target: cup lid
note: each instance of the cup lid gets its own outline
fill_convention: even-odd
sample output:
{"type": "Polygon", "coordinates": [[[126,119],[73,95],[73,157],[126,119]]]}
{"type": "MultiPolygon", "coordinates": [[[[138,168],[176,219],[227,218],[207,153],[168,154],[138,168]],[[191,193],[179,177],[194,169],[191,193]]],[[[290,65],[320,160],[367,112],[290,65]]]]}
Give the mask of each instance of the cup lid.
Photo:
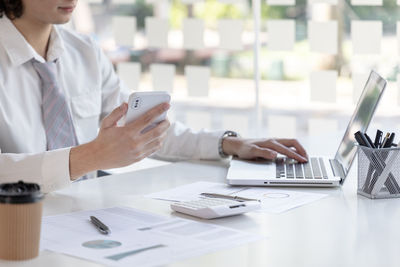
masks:
{"type": "Polygon", "coordinates": [[[42,200],[44,196],[40,191],[40,186],[35,183],[25,183],[22,181],[15,183],[6,183],[0,184],[0,203],[15,204],[32,203],[37,202],[42,200]]]}

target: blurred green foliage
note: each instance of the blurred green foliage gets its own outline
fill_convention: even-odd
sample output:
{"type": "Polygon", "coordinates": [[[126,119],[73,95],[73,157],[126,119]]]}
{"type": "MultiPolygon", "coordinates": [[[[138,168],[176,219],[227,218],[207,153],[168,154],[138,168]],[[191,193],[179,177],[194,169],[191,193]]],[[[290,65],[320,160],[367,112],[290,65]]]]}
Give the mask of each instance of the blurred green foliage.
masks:
{"type": "Polygon", "coordinates": [[[245,14],[235,5],[221,3],[217,0],[206,0],[195,5],[183,4],[181,0],[172,0],[171,2],[170,17],[169,17],[171,28],[180,28],[182,25],[182,20],[187,17],[189,13],[189,9],[193,10],[192,11],[193,17],[203,19],[208,27],[213,27],[218,19],[225,18],[237,19],[245,17],[245,14]]]}
{"type": "Polygon", "coordinates": [[[187,17],[188,17],[188,9],[187,5],[183,4],[181,0],[172,0],[171,6],[169,19],[171,28],[180,28],[181,26],[182,20],[187,17]]]}
{"type": "Polygon", "coordinates": [[[201,5],[195,6],[194,12],[195,16],[203,19],[207,22],[208,21],[215,21],[218,19],[224,18],[235,19],[243,18],[248,14],[244,14],[242,10],[240,10],[237,6],[230,4],[226,4],[222,3],[217,0],[207,0],[201,5]]]}
{"type": "Polygon", "coordinates": [[[137,1],[133,4],[121,5],[117,5],[113,13],[116,14],[124,16],[135,16],[137,19],[137,26],[140,30],[141,29],[145,27],[145,18],[149,16],[153,16],[153,7],[151,4],[147,4],[145,0],[135,0],[137,1]]]}

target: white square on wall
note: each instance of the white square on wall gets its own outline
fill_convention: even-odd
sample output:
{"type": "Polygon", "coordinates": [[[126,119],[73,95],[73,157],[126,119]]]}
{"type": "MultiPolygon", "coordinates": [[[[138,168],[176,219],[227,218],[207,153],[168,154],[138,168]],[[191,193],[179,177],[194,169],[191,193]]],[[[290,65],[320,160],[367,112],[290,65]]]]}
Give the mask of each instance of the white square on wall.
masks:
{"type": "Polygon", "coordinates": [[[276,6],[290,6],[295,5],[295,0],[266,0],[267,4],[267,5],[276,6]]]}
{"type": "Polygon", "coordinates": [[[332,103],[336,102],[336,89],[337,75],[338,77],[337,71],[317,71],[311,73],[310,78],[310,93],[311,101],[326,102],[332,103]]]}
{"type": "Polygon", "coordinates": [[[141,71],[141,67],[140,63],[134,62],[122,62],[117,65],[117,71],[118,75],[122,81],[126,84],[128,88],[134,91],[138,91],[139,90],[139,86],[141,71]]]}
{"type": "Polygon", "coordinates": [[[115,16],[112,18],[112,22],[113,36],[115,41],[117,45],[122,46],[127,46],[132,47],[134,42],[134,37],[136,33],[136,17],[130,16],[115,16]]]}
{"type": "Polygon", "coordinates": [[[206,128],[206,129],[210,129],[211,127],[211,114],[210,112],[202,111],[188,111],[186,112],[185,113],[186,117],[185,124],[192,129],[196,131],[206,128]]]}
{"type": "Polygon", "coordinates": [[[269,115],[268,118],[268,124],[267,126],[268,136],[274,138],[296,138],[296,118],[292,116],[273,115],[269,115]]]}
{"type": "Polygon", "coordinates": [[[295,20],[268,20],[267,23],[267,35],[268,39],[267,44],[268,49],[272,50],[281,51],[293,50],[295,41],[295,20]]]}
{"type": "Polygon", "coordinates": [[[210,69],[209,67],[197,66],[186,66],[185,69],[185,74],[187,83],[188,95],[191,96],[200,97],[204,97],[208,96],[209,88],[210,73],[210,69]]]}
{"type": "Polygon", "coordinates": [[[151,64],[150,67],[150,71],[152,79],[153,89],[155,91],[164,91],[171,92],[173,91],[175,72],[175,65],[171,64],[151,64]]]}
{"type": "Polygon", "coordinates": [[[219,48],[223,49],[232,50],[241,50],[243,49],[242,40],[242,35],[244,28],[244,22],[243,20],[235,19],[222,19],[218,21],[219,43],[219,48]]]}
{"type": "Polygon", "coordinates": [[[148,46],[154,48],[167,48],[168,46],[168,36],[169,26],[168,19],[164,19],[152,17],[146,17],[145,22],[147,40],[148,42],[148,46]]]}
{"type": "Polygon", "coordinates": [[[354,73],[352,74],[353,90],[353,103],[357,103],[360,97],[368,79],[369,75],[368,73],[354,73]]]}
{"type": "Polygon", "coordinates": [[[199,19],[188,18],[183,20],[183,40],[184,38],[183,47],[186,49],[200,49],[204,48],[204,21],[200,19],[199,19]]]}
{"type": "Polygon", "coordinates": [[[351,0],[351,4],[355,6],[382,6],[382,2],[384,2],[381,0],[351,0]]]}
{"type": "Polygon", "coordinates": [[[325,134],[337,132],[338,128],[338,121],[333,119],[325,119],[313,118],[309,120],[308,125],[308,134],[312,136],[315,135],[323,135],[325,134]]]}
{"type": "Polygon", "coordinates": [[[338,48],[338,25],[337,21],[320,22],[308,21],[308,35],[310,46],[310,51],[328,54],[337,54],[338,48]]]}
{"type": "Polygon", "coordinates": [[[379,54],[381,51],[382,27],[382,21],[351,21],[351,32],[353,47],[353,54],[379,54]]]}

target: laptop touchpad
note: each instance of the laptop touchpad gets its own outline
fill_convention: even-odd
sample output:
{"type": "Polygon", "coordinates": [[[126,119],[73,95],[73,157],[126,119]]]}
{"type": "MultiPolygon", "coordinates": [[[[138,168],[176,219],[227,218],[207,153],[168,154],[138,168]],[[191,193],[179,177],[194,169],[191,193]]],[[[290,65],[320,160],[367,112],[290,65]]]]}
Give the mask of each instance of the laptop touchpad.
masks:
{"type": "Polygon", "coordinates": [[[239,160],[235,159],[231,161],[231,165],[228,174],[228,179],[270,179],[275,177],[276,173],[276,166],[274,162],[269,160],[263,160],[251,161],[239,160]]]}

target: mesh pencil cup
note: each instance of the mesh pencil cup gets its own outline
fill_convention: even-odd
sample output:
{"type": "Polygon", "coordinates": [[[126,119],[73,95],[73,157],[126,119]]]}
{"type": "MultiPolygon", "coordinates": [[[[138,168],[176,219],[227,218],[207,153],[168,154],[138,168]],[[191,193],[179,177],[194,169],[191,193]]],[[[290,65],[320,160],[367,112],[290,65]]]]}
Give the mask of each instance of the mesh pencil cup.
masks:
{"type": "Polygon", "coordinates": [[[400,197],[400,148],[381,148],[375,149],[362,146],[358,146],[358,193],[371,199],[384,198],[391,198],[400,197]]]}

